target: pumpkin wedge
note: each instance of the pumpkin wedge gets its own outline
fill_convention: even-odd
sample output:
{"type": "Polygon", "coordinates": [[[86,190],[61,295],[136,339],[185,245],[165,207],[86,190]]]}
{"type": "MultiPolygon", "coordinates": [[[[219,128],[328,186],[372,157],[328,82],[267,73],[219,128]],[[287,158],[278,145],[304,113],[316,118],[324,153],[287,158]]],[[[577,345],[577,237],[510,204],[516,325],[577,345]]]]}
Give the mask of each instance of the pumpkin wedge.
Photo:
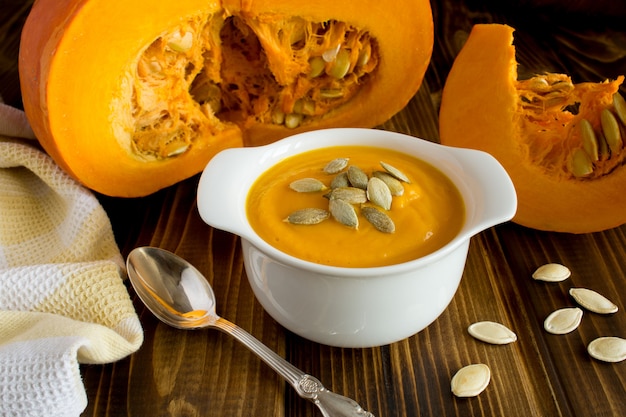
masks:
{"type": "Polygon", "coordinates": [[[24,108],[39,141],[60,166],[86,186],[105,195],[131,197],[147,195],[200,172],[212,156],[224,148],[265,144],[302,131],[333,127],[373,127],[385,121],[406,105],[420,86],[433,49],[433,20],[428,0],[401,0],[390,7],[377,0],[300,2],[283,0],[239,1],[204,1],[36,0],[22,33],[19,67],[24,108]]]}
{"type": "Polygon", "coordinates": [[[455,60],[444,86],[439,120],[441,144],[479,149],[492,154],[506,169],[513,181],[518,195],[518,210],[512,221],[525,226],[541,230],[575,233],[595,232],[626,224],[626,176],[624,139],[626,131],[626,105],[618,90],[625,77],[599,83],[583,82],[575,85],[566,74],[541,74],[526,80],[518,80],[517,65],[513,43],[513,27],[496,24],[483,24],[474,26],[465,44],[455,60]]]}

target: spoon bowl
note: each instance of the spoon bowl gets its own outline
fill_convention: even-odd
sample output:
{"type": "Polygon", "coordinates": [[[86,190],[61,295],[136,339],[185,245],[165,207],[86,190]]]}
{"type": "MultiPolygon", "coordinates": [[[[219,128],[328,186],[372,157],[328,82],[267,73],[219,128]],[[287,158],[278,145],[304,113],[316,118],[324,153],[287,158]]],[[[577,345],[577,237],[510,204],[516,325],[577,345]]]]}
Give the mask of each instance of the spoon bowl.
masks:
{"type": "Polygon", "coordinates": [[[191,264],[171,252],[153,247],[142,247],[132,250],[127,259],[127,270],[130,281],[138,296],[150,311],[159,319],[170,326],[180,329],[196,329],[214,327],[234,337],[247,347],[288,382],[300,396],[313,402],[326,417],[374,417],[372,413],[366,411],[352,399],[333,393],[324,387],[320,381],[295,367],[241,328],[217,315],[214,292],[204,276],[191,264]]]}
{"type": "Polygon", "coordinates": [[[173,327],[181,329],[196,329],[210,326],[210,322],[215,320],[216,315],[215,304],[215,296],[212,288],[197,269],[183,259],[169,252],[154,247],[142,247],[134,250],[130,253],[127,262],[128,274],[132,285],[140,298],[151,312],[163,322],[173,327]]]}

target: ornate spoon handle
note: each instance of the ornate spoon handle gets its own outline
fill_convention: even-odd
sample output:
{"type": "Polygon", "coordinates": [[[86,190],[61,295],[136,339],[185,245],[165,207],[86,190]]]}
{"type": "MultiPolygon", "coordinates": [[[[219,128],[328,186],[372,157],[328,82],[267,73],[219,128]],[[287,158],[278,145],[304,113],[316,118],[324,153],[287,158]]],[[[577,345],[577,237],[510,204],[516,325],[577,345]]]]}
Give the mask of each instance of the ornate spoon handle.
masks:
{"type": "Polygon", "coordinates": [[[300,396],[314,403],[321,411],[324,417],[374,417],[373,414],[363,409],[358,403],[351,399],[334,393],[326,389],[319,380],[303,372],[270,349],[240,327],[218,316],[210,325],[232,336],[242,343],[279,374],[293,387],[300,396]]]}
{"type": "Polygon", "coordinates": [[[359,416],[366,417],[375,417],[373,414],[363,409],[356,401],[328,390],[323,386],[319,380],[307,374],[303,374],[303,376],[298,383],[296,390],[302,398],[306,398],[313,402],[321,411],[325,417],[355,417],[359,416]]]}

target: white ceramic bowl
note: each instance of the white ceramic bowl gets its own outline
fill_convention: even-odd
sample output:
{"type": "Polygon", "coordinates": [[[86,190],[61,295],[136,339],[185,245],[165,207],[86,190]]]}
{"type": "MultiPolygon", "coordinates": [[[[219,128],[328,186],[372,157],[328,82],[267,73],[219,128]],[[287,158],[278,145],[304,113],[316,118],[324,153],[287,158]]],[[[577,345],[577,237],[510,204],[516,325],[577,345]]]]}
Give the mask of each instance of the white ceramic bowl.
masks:
{"type": "Polygon", "coordinates": [[[241,237],[246,272],[255,296],[268,313],[287,329],[305,338],[327,345],[343,347],[372,347],[391,343],[415,334],[433,322],[445,309],[455,294],[462,276],[471,237],[487,228],[511,219],[516,211],[517,200],[513,184],[502,166],[490,155],[479,151],[447,147],[410,136],[375,129],[328,129],[299,134],[263,147],[228,149],[215,156],[206,167],[201,177],[198,190],[198,208],[202,219],[213,227],[234,233],[241,237]],[[466,208],[466,221],[456,237],[436,252],[415,260],[390,266],[366,268],[347,268],[322,265],[304,261],[279,251],[260,238],[249,225],[246,214],[246,202],[248,190],[260,174],[283,159],[309,150],[340,145],[365,145],[389,148],[414,156],[432,164],[449,177],[462,194],[466,208]]]}

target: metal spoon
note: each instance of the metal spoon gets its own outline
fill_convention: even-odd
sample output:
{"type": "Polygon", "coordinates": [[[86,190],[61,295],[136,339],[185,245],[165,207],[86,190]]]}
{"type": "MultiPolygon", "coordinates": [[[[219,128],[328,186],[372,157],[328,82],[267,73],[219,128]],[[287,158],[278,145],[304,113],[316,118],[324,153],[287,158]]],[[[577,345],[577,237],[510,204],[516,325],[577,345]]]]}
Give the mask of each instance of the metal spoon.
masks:
{"type": "Polygon", "coordinates": [[[358,416],[375,417],[372,413],[365,410],[353,400],[327,390],[319,380],[301,371],[274,352],[240,327],[218,316],[215,309],[215,297],[212,289],[202,274],[188,262],[172,253],[155,247],[141,247],[133,250],[128,256],[127,263],[128,276],[139,297],[153,314],[165,323],[179,329],[194,329],[214,327],[236,338],[285,379],[301,397],[309,400],[317,406],[325,417],[354,417],[358,416]]]}

